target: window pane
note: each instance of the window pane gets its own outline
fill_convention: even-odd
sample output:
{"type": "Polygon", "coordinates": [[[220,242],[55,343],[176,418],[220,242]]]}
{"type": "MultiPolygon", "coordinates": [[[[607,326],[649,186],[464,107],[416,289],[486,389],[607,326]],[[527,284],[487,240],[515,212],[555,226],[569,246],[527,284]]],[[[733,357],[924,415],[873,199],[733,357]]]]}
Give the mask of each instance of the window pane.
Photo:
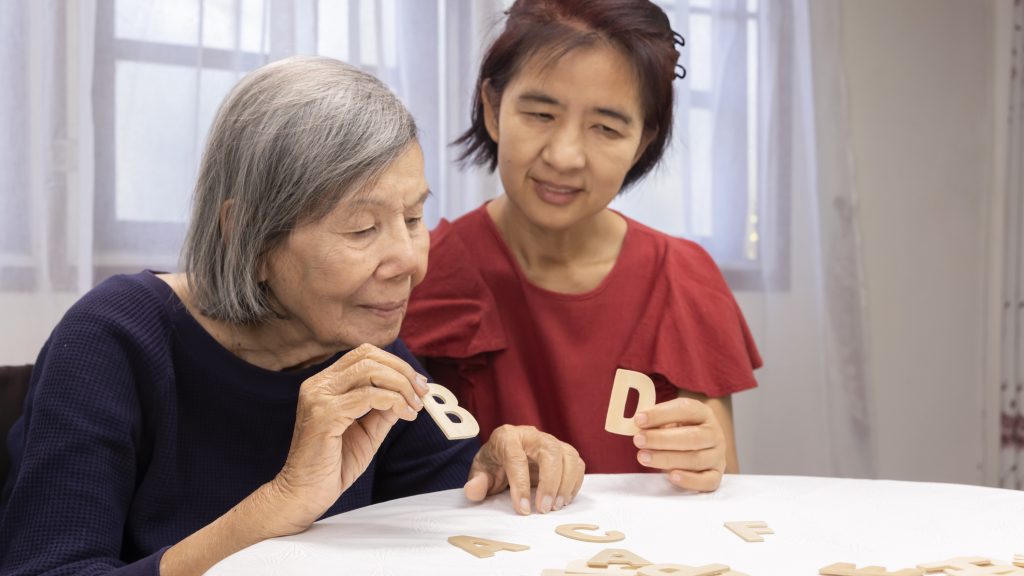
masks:
{"type": "Polygon", "coordinates": [[[708,91],[712,88],[712,75],[711,38],[712,20],[709,14],[691,14],[689,21],[689,37],[684,52],[688,52],[689,60],[687,81],[691,90],[708,91]]]}
{"type": "Polygon", "coordinates": [[[118,61],[116,68],[115,150],[116,216],[119,221],[185,222],[203,140],[220,102],[238,78],[233,72],[204,70],[199,73],[193,68],[126,61],[118,61]]]}
{"type": "Polygon", "coordinates": [[[692,234],[686,228],[686,219],[687,208],[685,182],[683,175],[684,160],[678,142],[672,146],[657,168],[638,184],[615,199],[612,204],[613,208],[647,225],[673,236],[688,236],[692,234]]]}
{"type": "Polygon", "coordinates": [[[265,14],[266,4],[265,0],[241,0],[241,49],[250,52],[268,53],[270,49],[268,38],[268,19],[265,14]]]}
{"type": "Polygon", "coordinates": [[[115,0],[115,36],[119,38],[163,43],[195,45],[199,37],[199,14],[200,6],[198,0],[177,0],[170,2],[154,2],[150,0],[115,0]]]}
{"type": "Polygon", "coordinates": [[[690,155],[690,179],[691,187],[689,228],[694,236],[710,237],[712,233],[712,118],[710,110],[693,108],[690,112],[690,124],[688,148],[690,155]]]}
{"type": "Polygon", "coordinates": [[[349,61],[350,56],[349,45],[349,0],[319,0],[317,27],[318,54],[336,58],[343,61],[349,61]]]}
{"type": "Polygon", "coordinates": [[[358,64],[368,67],[374,67],[378,65],[377,42],[377,23],[376,4],[375,0],[359,0],[359,33],[360,51],[358,64]]]}

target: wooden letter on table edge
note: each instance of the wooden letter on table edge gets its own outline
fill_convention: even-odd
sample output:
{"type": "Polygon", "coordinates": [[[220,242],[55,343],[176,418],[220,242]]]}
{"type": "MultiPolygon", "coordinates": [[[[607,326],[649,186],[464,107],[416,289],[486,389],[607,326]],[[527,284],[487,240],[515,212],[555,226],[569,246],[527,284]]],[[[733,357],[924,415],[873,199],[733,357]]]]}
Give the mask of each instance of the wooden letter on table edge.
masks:
{"type": "MultiPolygon", "coordinates": [[[[918,568],[924,569],[928,573],[937,572],[941,570],[950,570],[961,571],[966,576],[976,572],[978,568],[993,566],[992,560],[982,557],[956,557],[948,560],[918,564],[918,568]]],[[[1013,574],[1020,573],[1012,566],[1004,566],[1014,572],[1007,571],[1005,574],[1013,574]]],[[[990,574],[995,572],[985,571],[990,574]]],[[[1005,572],[997,572],[1002,574],[1005,572]]]]}
{"type": "Polygon", "coordinates": [[[677,576],[748,576],[743,573],[732,571],[729,566],[721,564],[715,564],[698,567],[694,567],[676,564],[657,564],[643,567],[637,570],[637,576],[662,576],[666,575],[677,576]]]}
{"type": "Polygon", "coordinates": [[[773,530],[769,528],[765,522],[761,521],[738,521],[734,522],[727,522],[723,525],[738,536],[748,542],[762,542],[765,540],[759,535],[766,534],[774,534],[773,530]]]}
{"type": "Polygon", "coordinates": [[[925,570],[917,568],[905,569],[894,572],[888,572],[884,567],[871,566],[859,569],[857,569],[855,564],[849,563],[837,563],[824,567],[819,570],[819,575],[824,576],[922,576],[925,570]]]}
{"type": "Polygon", "coordinates": [[[655,391],[654,384],[650,377],[643,373],[619,368],[616,372],[606,417],[605,430],[612,433],[629,436],[635,435],[639,430],[633,423],[632,417],[628,418],[624,416],[628,391],[631,387],[639,392],[639,399],[636,412],[650,408],[655,402],[655,391]]]}
{"type": "Polygon", "coordinates": [[[585,560],[574,560],[569,562],[564,571],[565,574],[574,576],[583,575],[622,576],[638,576],[637,567],[620,564],[611,564],[606,567],[590,567],[585,560]]]}
{"type": "Polygon", "coordinates": [[[555,530],[558,534],[568,538],[586,542],[599,543],[604,543],[620,541],[626,537],[623,533],[616,531],[606,531],[604,536],[593,534],[587,534],[579,532],[579,530],[598,530],[600,526],[592,524],[566,524],[557,526],[555,530]]]}
{"type": "Polygon", "coordinates": [[[528,550],[529,546],[481,538],[465,535],[452,536],[447,539],[449,543],[466,551],[472,554],[478,558],[488,558],[494,556],[495,552],[502,551],[510,551],[515,552],[528,550]]]}
{"type": "Polygon", "coordinates": [[[463,408],[459,407],[457,399],[447,388],[435,383],[428,383],[429,392],[422,398],[426,410],[448,439],[452,440],[476,437],[479,433],[479,426],[473,415],[463,408]],[[455,414],[461,422],[453,422],[448,414],[455,414]],[[444,402],[437,401],[439,396],[444,402]]]}
{"type": "Polygon", "coordinates": [[[628,550],[608,548],[600,552],[586,562],[587,566],[594,568],[607,568],[611,565],[620,565],[635,568],[650,565],[651,563],[628,550]]]}

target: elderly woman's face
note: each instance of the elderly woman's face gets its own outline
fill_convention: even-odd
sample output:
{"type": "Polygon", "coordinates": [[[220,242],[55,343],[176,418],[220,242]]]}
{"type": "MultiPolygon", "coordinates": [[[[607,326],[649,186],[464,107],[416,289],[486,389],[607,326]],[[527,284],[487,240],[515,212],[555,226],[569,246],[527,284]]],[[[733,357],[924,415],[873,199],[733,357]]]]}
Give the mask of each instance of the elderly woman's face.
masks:
{"type": "Polygon", "coordinates": [[[328,348],[343,349],[366,343],[382,346],[396,340],[405,313],[411,289],[421,281],[426,271],[429,235],[422,220],[424,207],[429,191],[425,178],[422,152],[418,144],[411,144],[369,190],[348,196],[324,219],[297,228],[283,245],[270,256],[265,272],[278,312],[283,313],[300,338],[307,337],[328,348]]]}

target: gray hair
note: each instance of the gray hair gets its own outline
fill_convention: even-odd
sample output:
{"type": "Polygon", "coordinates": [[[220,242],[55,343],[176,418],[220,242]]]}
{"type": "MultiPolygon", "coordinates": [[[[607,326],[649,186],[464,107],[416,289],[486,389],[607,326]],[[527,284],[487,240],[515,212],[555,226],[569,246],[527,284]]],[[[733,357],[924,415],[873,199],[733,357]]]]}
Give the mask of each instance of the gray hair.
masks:
{"type": "Polygon", "coordinates": [[[257,279],[268,255],[299,225],[325,217],[342,198],[373,183],[418,136],[414,119],[396,96],[377,78],[343,62],[323,57],[295,57],[271,63],[248,74],[235,86],[221,106],[211,128],[195,188],[192,216],[181,257],[191,292],[200,311],[211,318],[238,324],[256,324],[275,316],[265,287],[257,279]],[[225,227],[221,229],[221,209],[230,200],[225,227]]]}

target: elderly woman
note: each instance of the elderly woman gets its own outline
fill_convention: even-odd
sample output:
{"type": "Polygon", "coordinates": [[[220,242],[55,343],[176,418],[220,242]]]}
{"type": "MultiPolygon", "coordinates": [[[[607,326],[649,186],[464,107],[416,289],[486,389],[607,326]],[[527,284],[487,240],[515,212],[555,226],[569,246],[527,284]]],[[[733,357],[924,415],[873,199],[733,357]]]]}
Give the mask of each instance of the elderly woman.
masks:
{"type": "Polygon", "coordinates": [[[188,574],[202,572],[229,554],[263,539],[301,532],[319,518],[388,499],[463,486],[469,499],[479,500],[510,485],[518,512],[530,512],[530,467],[539,472],[537,499],[574,496],[582,480],[583,464],[573,448],[531,428],[504,427],[479,450],[476,440],[449,441],[421,410],[427,380],[416,360],[397,338],[411,289],[425,276],[429,237],[421,218],[428,192],[414,122],[402,104],[377,79],[339,62],[322,58],[298,58],[269,65],[246,76],[223,103],[211,131],[196,190],[194,211],[183,256],[185,274],[142,273],[111,278],[84,296],[58,325],[39,356],[24,414],[8,436],[13,465],[0,508],[0,573],[103,573],[188,574]]]}

